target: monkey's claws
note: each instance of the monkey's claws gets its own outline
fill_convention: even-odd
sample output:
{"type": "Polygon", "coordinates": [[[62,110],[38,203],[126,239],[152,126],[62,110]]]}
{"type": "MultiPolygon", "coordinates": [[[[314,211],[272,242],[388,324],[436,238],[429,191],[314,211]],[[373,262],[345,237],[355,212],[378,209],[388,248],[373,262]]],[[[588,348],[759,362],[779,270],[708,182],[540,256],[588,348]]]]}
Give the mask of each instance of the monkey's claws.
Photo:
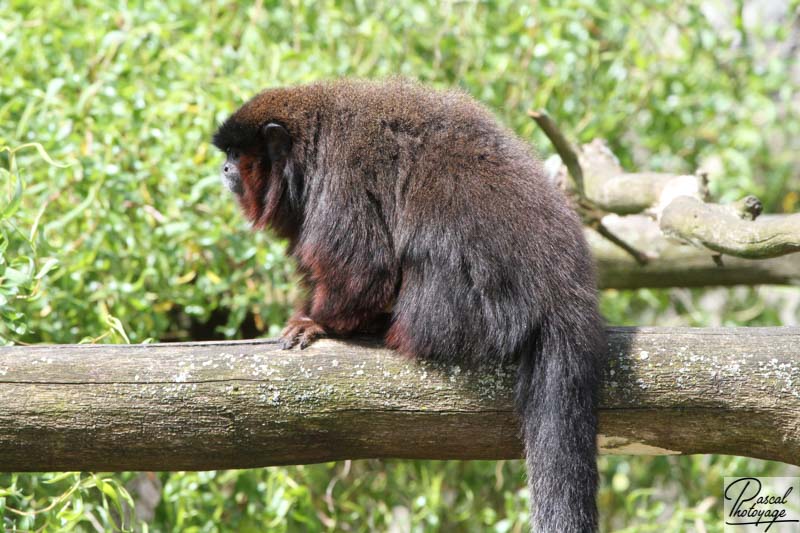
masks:
{"type": "Polygon", "coordinates": [[[290,318],[280,337],[280,349],[287,350],[298,344],[301,350],[307,347],[318,338],[326,333],[324,328],[306,316],[302,315],[300,316],[294,316],[290,318]]]}

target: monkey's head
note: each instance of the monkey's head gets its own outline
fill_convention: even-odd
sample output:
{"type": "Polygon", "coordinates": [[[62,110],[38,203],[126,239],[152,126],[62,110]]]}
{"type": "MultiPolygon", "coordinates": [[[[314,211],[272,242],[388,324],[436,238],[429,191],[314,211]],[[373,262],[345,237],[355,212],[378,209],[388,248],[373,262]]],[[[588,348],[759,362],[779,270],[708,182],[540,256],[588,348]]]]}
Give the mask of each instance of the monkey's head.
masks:
{"type": "Polygon", "coordinates": [[[286,234],[296,223],[294,219],[298,216],[302,184],[302,170],[295,162],[292,153],[299,139],[293,136],[285,113],[270,112],[275,106],[265,106],[265,92],[245,105],[224,121],[213,136],[213,144],[225,154],[226,159],[221,168],[222,183],[237,197],[245,215],[257,229],[270,225],[281,234],[286,234]]]}

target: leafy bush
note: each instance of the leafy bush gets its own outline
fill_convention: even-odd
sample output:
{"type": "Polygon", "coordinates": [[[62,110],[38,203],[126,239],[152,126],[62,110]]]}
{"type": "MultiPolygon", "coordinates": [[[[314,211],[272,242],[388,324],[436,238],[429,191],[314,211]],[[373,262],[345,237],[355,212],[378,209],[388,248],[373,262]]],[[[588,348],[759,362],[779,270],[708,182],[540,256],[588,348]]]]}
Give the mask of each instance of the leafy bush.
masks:
{"type": "MultiPolygon", "coordinates": [[[[770,209],[792,211],[799,200],[800,104],[788,54],[792,54],[790,25],[740,11],[739,16],[686,2],[627,3],[607,0],[447,2],[405,0],[398,2],[329,1],[318,3],[259,1],[252,3],[181,1],[129,3],[11,1],[0,13],[0,178],[0,232],[0,342],[140,342],[275,334],[295,297],[292,268],[284,256],[285,245],[266,234],[251,234],[217,179],[218,156],[209,145],[210,134],[223,117],[263,87],[342,76],[378,77],[401,74],[436,85],[461,87],[497,111],[499,117],[546,154],[551,149],[525,113],[530,108],[545,108],[576,141],[605,136],[627,167],[684,172],[701,165],[711,172],[713,190],[723,200],[758,193],[770,209]]],[[[409,522],[415,530],[521,531],[528,514],[520,462],[366,462],[230,472],[158,474],[163,496],[148,527],[154,531],[371,530],[409,522]]],[[[776,472],[780,465],[732,458],[605,458],[601,460],[605,484],[600,499],[607,528],[684,530],[703,520],[708,531],[720,531],[719,479],[725,474],[776,472]]],[[[45,475],[0,475],[0,520],[7,529],[126,529],[123,486],[139,479],[135,476],[45,475]],[[31,509],[47,510],[28,518],[31,509]]],[[[760,292],[747,289],[727,293],[721,306],[703,308],[703,291],[608,291],[603,308],[612,323],[778,323],[778,312],[763,305],[760,292]]]]}

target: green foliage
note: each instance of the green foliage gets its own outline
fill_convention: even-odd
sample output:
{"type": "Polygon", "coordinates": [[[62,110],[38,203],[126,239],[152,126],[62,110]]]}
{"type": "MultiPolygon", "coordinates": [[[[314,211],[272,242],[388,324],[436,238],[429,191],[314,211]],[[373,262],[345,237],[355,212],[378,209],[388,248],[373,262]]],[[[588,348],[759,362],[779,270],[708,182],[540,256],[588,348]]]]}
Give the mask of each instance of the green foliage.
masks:
{"type": "MultiPolygon", "coordinates": [[[[379,77],[401,74],[439,86],[459,86],[479,99],[546,155],[551,149],[524,112],[544,107],[576,141],[606,137],[626,167],[685,172],[702,166],[711,172],[712,189],[722,200],[758,193],[771,211],[792,211],[800,201],[797,154],[800,150],[798,85],[791,72],[789,23],[774,24],[721,11],[721,23],[712,24],[708,11],[691,2],[586,0],[529,2],[501,0],[463,2],[328,0],[316,3],[264,1],[252,3],[181,0],[170,2],[0,2],[0,208],[0,342],[135,342],[274,334],[286,318],[295,290],[284,244],[263,233],[251,234],[217,179],[219,159],[210,146],[209,136],[220,119],[263,87],[344,76],[379,77]]],[[[414,531],[521,531],[528,515],[521,462],[362,462],[229,472],[158,474],[163,496],[148,527],[154,531],[231,531],[382,530],[408,522],[414,531]]],[[[708,531],[721,531],[719,489],[724,474],[768,474],[780,465],[721,457],[632,459],[604,457],[601,506],[607,529],[685,531],[704,521],[708,531]]],[[[134,486],[135,475],[0,475],[0,524],[8,529],[83,530],[133,528],[122,485],[134,486]]],[[[612,324],[778,324],[793,299],[754,289],[730,291],[607,291],[602,307],[612,324]]]]}
{"type": "Polygon", "coordinates": [[[28,321],[26,314],[17,309],[16,303],[34,301],[39,295],[40,281],[58,266],[58,260],[52,257],[37,257],[36,246],[38,239],[39,222],[43,211],[38,212],[29,230],[15,225],[14,216],[19,209],[22,202],[23,190],[23,179],[19,174],[16,167],[16,153],[27,148],[35,148],[40,156],[48,163],[54,166],[61,166],[50,159],[42,146],[35,143],[28,143],[14,149],[0,146],[0,151],[7,154],[8,168],[0,168],[0,175],[7,186],[7,190],[0,205],[0,346],[9,343],[11,336],[20,336],[26,334],[28,321]],[[17,245],[9,250],[10,241],[17,245]]]}
{"type": "MultiPolygon", "coordinates": [[[[401,73],[441,86],[461,86],[494,109],[506,122],[546,152],[550,148],[524,111],[544,107],[580,141],[606,136],[627,166],[687,171],[702,163],[712,171],[712,185],[726,200],[752,191],[763,196],[770,208],[793,208],[800,184],[787,182],[795,169],[800,126],[788,61],[761,59],[766,44],[785,37],[785,27],[769,25],[752,30],[746,46],[734,46],[740,30],[717,31],[693,4],[655,2],[650,5],[576,0],[536,6],[521,2],[395,3],[332,2],[310,5],[270,2],[248,5],[185,1],[113,9],[94,4],[18,2],[0,18],[0,30],[6,37],[0,53],[5,65],[0,86],[0,144],[14,147],[29,141],[41,142],[56,160],[75,162],[67,169],[40,164],[34,151],[20,152],[19,162],[30,184],[17,217],[20,226],[29,227],[42,210],[39,253],[62,261],[38,298],[17,307],[25,314],[47,316],[19,340],[64,342],[107,334],[109,315],[119,319],[133,343],[150,338],[189,338],[191,326],[211,321],[222,336],[234,336],[247,315],[264,334],[284,319],[291,294],[291,270],[283,258],[283,244],[248,233],[230,198],[219,187],[216,166],[220,161],[207,142],[216,122],[260,88],[344,75],[379,77],[401,73]]],[[[11,235],[11,247],[23,245],[22,238],[11,235]]]]}
{"type": "Polygon", "coordinates": [[[108,474],[69,473],[26,475],[12,474],[0,475],[0,522],[6,530],[37,530],[58,531],[87,530],[99,527],[103,530],[112,530],[131,522],[130,516],[134,503],[130,495],[118,479],[108,474]],[[51,496],[44,498],[42,502],[36,501],[36,492],[43,492],[51,496]]]}

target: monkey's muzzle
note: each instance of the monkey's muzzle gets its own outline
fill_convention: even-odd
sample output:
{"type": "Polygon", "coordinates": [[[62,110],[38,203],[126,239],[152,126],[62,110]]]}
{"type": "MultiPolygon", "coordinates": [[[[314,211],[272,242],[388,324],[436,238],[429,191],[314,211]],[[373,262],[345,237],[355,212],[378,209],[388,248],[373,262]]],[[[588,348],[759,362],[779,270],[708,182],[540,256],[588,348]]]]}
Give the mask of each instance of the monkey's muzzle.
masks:
{"type": "Polygon", "coordinates": [[[241,176],[239,169],[239,157],[237,152],[232,151],[228,153],[227,158],[221,169],[221,176],[223,184],[233,193],[239,195],[243,194],[243,186],[241,176]]]}

